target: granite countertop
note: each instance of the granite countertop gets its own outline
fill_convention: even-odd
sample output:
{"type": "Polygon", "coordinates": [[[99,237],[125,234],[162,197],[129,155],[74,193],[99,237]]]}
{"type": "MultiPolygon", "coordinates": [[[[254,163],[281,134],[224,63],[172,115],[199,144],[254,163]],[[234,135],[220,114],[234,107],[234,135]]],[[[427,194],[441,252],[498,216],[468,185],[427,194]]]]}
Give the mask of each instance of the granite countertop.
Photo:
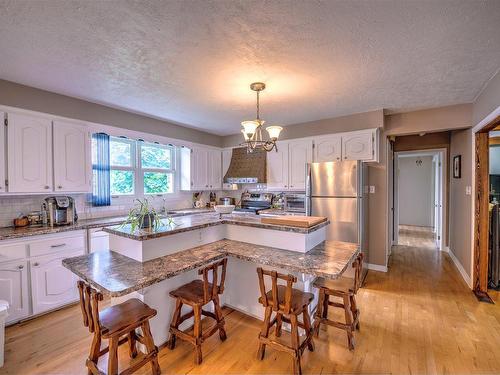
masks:
{"type": "MultiPolygon", "coordinates": [[[[78,230],[90,229],[116,225],[123,223],[127,218],[127,216],[122,215],[118,216],[104,217],[99,218],[83,219],[78,220],[77,223],[71,225],[57,226],[52,227],[48,226],[30,227],[31,226],[17,228],[13,227],[6,227],[0,228],[0,241],[42,235],[78,230]]],[[[192,208],[194,209],[184,209],[168,211],[168,216],[174,217],[178,217],[190,215],[205,214],[213,214],[214,210],[206,208],[198,209],[192,208]]]]}
{"type": "Polygon", "coordinates": [[[358,253],[360,248],[355,244],[332,241],[326,241],[305,254],[301,253],[230,240],[221,240],[215,242],[154,259],[143,263],[111,251],[101,251],[81,256],[64,259],[62,264],[78,276],[104,293],[116,297],[128,294],[190,270],[200,267],[227,256],[231,256],[258,264],[271,266],[322,277],[333,279],[340,277],[358,253]]]}
{"type": "Polygon", "coordinates": [[[192,215],[177,218],[174,225],[169,225],[163,220],[164,225],[155,231],[145,230],[138,230],[131,232],[130,225],[103,228],[106,232],[135,240],[142,241],[180,233],[223,224],[229,224],[283,231],[308,234],[315,231],[329,224],[329,220],[308,228],[301,228],[297,227],[262,223],[259,215],[245,213],[224,214],[222,217],[218,214],[192,215]]]}

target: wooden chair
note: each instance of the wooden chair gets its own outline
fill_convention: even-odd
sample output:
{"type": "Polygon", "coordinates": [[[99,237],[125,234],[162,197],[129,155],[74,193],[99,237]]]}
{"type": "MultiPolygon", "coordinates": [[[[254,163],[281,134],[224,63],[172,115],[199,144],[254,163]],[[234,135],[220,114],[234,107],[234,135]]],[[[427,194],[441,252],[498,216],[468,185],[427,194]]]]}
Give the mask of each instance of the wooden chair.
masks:
{"type": "Polygon", "coordinates": [[[98,368],[98,358],[109,352],[108,361],[108,375],[118,375],[118,347],[128,341],[129,346],[129,356],[134,359],[137,355],[136,340],[146,346],[147,353],[142,359],[120,373],[121,375],[133,373],[147,363],[151,362],[152,373],[156,375],[161,373],[157,357],[158,349],[154,344],[149,325],[149,320],[156,315],[156,311],[137,299],[130,299],[120,304],[109,307],[99,312],[98,304],[103,298],[102,294],[82,281],[77,281],[80,298],[80,305],[83,317],[83,323],[94,335],[89,356],[86,362],[88,374],[100,375],[104,373],[98,368]],[[109,339],[109,346],[101,350],[101,339],[109,339]],[[142,329],[142,335],[136,332],[137,327],[142,329]]]}
{"type": "Polygon", "coordinates": [[[363,254],[360,253],[351,266],[355,269],[355,275],[354,279],[343,277],[336,280],[326,280],[323,278],[317,278],[312,284],[319,289],[319,297],[318,306],[315,315],[314,330],[317,338],[319,334],[320,323],[322,323],[345,330],[347,334],[349,350],[354,350],[354,331],[360,329],[359,318],[360,311],[357,306],[355,296],[361,285],[363,254]],[[328,310],[329,306],[338,307],[344,309],[345,317],[345,322],[335,321],[328,319],[328,310]],[[330,301],[330,296],[340,298],[343,302],[330,301]]]}
{"type": "Polygon", "coordinates": [[[310,304],[314,297],[312,293],[305,292],[292,288],[293,283],[297,281],[296,277],[292,275],[286,275],[280,274],[275,271],[266,271],[259,267],[257,270],[259,281],[261,296],[258,301],[265,307],[265,314],[262,329],[259,335],[259,342],[258,357],[261,361],[264,358],[266,345],[270,345],[276,349],[291,354],[293,358],[293,374],[302,374],[301,365],[301,356],[306,346],[312,352],[314,349],[310,317],[308,309],[310,304]],[[277,337],[281,336],[282,322],[290,323],[291,327],[291,339],[292,345],[288,346],[276,340],[269,338],[269,332],[271,327],[276,323],[275,336],[277,337]],[[264,276],[271,276],[272,285],[271,290],[266,292],[264,276]],[[304,328],[306,335],[304,341],[300,344],[298,328],[304,328]],[[286,281],[286,286],[282,285],[278,285],[278,279],[286,281]],[[298,322],[298,316],[303,313],[303,322],[298,322]],[[271,315],[274,310],[275,316],[271,322],[271,315]]]}
{"type": "Polygon", "coordinates": [[[187,341],[195,346],[195,363],[199,365],[202,361],[202,353],[201,346],[204,341],[218,330],[220,339],[226,341],[226,333],[224,327],[225,323],[222,312],[218,295],[223,293],[226,273],[227,259],[226,258],[197,271],[199,275],[203,275],[203,280],[195,280],[176,289],[170,292],[170,296],[176,299],[176,306],[170,326],[170,332],[171,334],[169,346],[172,351],[175,347],[177,337],[187,341]],[[194,325],[193,334],[187,333],[178,329],[180,324],[194,315],[194,325]],[[202,315],[214,319],[217,323],[203,333],[201,320],[202,315]],[[181,310],[184,303],[192,308],[193,310],[181,316],[181,310]],[[211,301],[214,306],[214,313],[201,309],[211,301]],[[218,278],[218,267],[222,268],[220,282],[217,286],[218,278]],[[212,282],[209,282],[209,273],[211,273],[212,282]]]}

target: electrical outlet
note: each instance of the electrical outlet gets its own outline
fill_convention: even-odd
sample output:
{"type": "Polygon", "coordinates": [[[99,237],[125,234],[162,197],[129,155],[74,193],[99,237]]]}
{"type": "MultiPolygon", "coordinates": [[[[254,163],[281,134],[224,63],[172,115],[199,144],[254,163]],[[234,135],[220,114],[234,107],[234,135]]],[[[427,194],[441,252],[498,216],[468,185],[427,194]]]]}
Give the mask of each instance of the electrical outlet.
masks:
{"type": "Polygon", "coordinates": [[[370,194],[374,194],[376,190],[374,185],[371,185],[369,188],[369,190],[370,194]]]}
{"type": "Polygon", "coordinates": [[[466,186],[465,190],[465,194],[467,195],[471,195],[472,193],[472,187],[470,186],[466,186]]]}

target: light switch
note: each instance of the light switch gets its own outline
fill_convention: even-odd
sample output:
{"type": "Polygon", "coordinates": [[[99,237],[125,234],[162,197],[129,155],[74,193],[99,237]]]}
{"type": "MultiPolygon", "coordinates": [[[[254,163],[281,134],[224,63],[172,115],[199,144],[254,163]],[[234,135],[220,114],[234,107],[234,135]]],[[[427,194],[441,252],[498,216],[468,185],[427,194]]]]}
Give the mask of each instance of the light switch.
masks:
{"type": "Polygon", "coordinates": [[[470,186],[466,186],[465,190],[465,194],[467,195],[471,195],[472,193],[472,187],[470,186]]]}
{"type": "Polygon", "coordinates": [[[369,190],[370,194],[374,194],[375,192],[375,186],[373,185],[372,184],[369,188],[369,190]]]}

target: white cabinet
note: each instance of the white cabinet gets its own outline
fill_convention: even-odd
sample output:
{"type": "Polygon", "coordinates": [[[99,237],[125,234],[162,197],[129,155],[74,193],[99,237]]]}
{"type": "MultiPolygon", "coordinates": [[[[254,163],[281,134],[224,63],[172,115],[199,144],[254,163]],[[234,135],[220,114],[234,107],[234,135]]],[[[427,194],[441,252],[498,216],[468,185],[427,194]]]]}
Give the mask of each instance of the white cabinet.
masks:
{"type": "Polygon", "coordinates": [[[355,132],[348,134],[342,136],[342,156],[343,160],[370,160],[374,158],[375,154],[375,136],[373,132],[369,131],[370,132],[365,131],[361,132],[355,132]]]}
{"type": "Polygon", "coordinates": [[[88,192],[91,188],[91,152],[90,147],[91,143],[88,128],[84,125],[59,120],[54,122],[53,127],[54,151],[54,186],[56,192],[88,192]]]}
{"type": "Polygon", "coordinates": [[[288,165],[288,142],[277,142],[278,151],[272,151],[267,153],[267,188],[270,190],[283,190],[288,189],[288,174],[289,170],[288,165]]]}
{"type": "MultiPolygon", "coordinates": [[[[4,193],[6,190],[5,179],[6,181],[6,147],[5,136],[6,130],[4,126],[0,125],[2,129],[0,131],[0,193],[4,193]]],[[[4,112],[0,112],[0,118],[2,122],[5,121],[5,114],[4,112]]]]}
{"type": "Polygon", "coordinates": [[[209,172],[208,180],[209,188],[219,190],[222,188],[222,156],[221,151],[217,150],[209,150],[209,158],[207,159],[208,163],[207,168],[209,172]]]}
{"type": "Polygon", "coordinates": [[[290,141],[288,145],[288,164],[289,170],[288,177],[289,183],[288,185],[290,190],[305,190],[305,176],[306,164],[312,162],[313,158],[313,144],[312,140],[300,140],[296,141],[290,141]]]}
{"type": "Polygon", "coordinates": [[[204,190],[220,190],[222,187],[222,168],[221,151],[217,149],[206,148],[197,146],[192,148],[183,147],[180,152],[181,156],[181,190],[201,191],[204,190]]]}
{"type": "Polygon", "coordinates": [[[0,263],[0,300],[6,300],[9,304],[7,323],[19,320],[30,315],[29,306],[28,275],[27,262],[25,259],[15,261],[0,263]]]}
{"type": "Polygon", "coordinates": [[[78,294],[76,286],[77,276],[67,269],[62,266],[62,259],[81,255],[85,254],[83,249],[70,253],[60,253],[53,255],[35,258],[31,260],[31,286],[32,294],[33,314],[38,314],[55,308],[74,301],[78,299],[78,294]]]}
{"type": "Polygon", "coordinates": [[[191,154],[191,169],[193,173],[191,177],[192,181],[192,188],[195,190],[205,190],[209,188],[209,181],[208,160],[208,156],[209,152],[208,149],[202,148],[193,148],[191,154]]]}
{"type": "Polygon", "coordinates": [[[89,250],[90,254],[92,252],[104,250],[109,250],[109,233],[105,232],[100,229],[91,229],[93,230],[89,230],[90,241],[89,246],[89,250]]]}
{"type": "Polygon", "coordinates": [[[9,113],[7,130],[8,152],[8,192],[48,192],[52,190],[52,128],[51,121],[46,118],[23,114],[9,113]]]}
{"type": "Polygon", "coordinates": [[[331,136],[320,137],[315,139],[314,156],[314,162],[320,162],[341,161],[342,151],[342,137],[338,135],[329,135],[331,136]]]}

